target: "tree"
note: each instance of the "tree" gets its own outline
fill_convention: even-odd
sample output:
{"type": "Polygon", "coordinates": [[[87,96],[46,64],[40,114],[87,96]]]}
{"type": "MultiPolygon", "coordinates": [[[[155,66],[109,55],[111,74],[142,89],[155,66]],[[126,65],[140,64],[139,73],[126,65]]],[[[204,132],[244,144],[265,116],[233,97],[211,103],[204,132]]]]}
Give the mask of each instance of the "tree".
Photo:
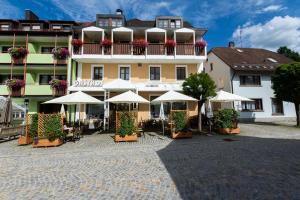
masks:
{"type": "Polygon", "coordinates": [[[277,50],[277,53],[282,54],[289,58],[290,58],[295,61],[298,62],[300,62],[300,57],[299,53],[294,51],[290,49],[285,46],[281,47],[277,50]]]}
{"type": "Polygon", "coordinates": [[[277,67],[273,75],[272,76],[272,87],[274,91],[276,98],[283,101],[286,101],[294,103],[296,112],[297,120],[297,126],[299,126],[300,124],[299,114],[300,94],[300,63],[293,63],[291,64],[284,64],[277,67]]]}
{"type": "Polygon", "coordinates": [[[206,101],[208,97],[215,96],[216,94],[215,92],[216,86],[214,82],[208,74],[204,73],[194,73],[196,74],[192,74],[184,81],[183,86],[183,92],[187,95],[191,96],[199,100],[198,103],[198,131],[202,131],[201,109],[203,105],[206,101]]]}

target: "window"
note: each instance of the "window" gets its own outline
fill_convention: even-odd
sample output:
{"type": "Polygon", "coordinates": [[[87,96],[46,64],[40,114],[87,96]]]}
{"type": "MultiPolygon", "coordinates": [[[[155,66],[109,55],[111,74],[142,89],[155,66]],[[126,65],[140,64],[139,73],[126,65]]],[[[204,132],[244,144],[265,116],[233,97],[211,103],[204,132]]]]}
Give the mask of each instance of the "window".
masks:
{"type": "Polygon", "coordinates": [[[242,111],[263,111],[263,106],[262,99],[251,99],[254,101],[242,101],[242,111]]]}
{"type": "MultiPolygon", "coordinates": [[[[160,106],[159,102],[158,104],[152,104],[151,102],[150,107],[150,113],[151,119],[155,119],[159,118],[160,110],[160,106]]],[[[165,103],[163,104],[164,108],[164,111],[165,117],[169,117],[168,116],[170,112],[170,103],[165,103]]],[[[159,96],[150,96],[150,102],[156,98],[159,96]]]]}
{"type": "Polygon", "coordinates": [[[210,71],[213,71],[213,63],[210,63],[210,71]]]}
{"type": "Polygon", "coordinates": [[[39,25],[32,25],[32,30],[40,30],[41,28],[41,26],[39,25]]]}
{"type": "Polygon", "coordinates": [[[92,79],[95,80],[103,80],[103,67],[93,67],[93,74],[92,79]]]}
{"type": "Polygon", "coordinates": [[[150,67],[150,80],[152,80],[159,81],[160,79],[160,67],[150,67]]]}
{"type": "Polygon", "coordinates": [[[60,25],[52,25],[52,29],[55,30],[61,30],[62,26],[60,25]]]}
{"type": "Polygon", "coordinates": [[[30,31],[31,28],[30,25],[22,25],[22,29],[25,31],[30,31]]]}
{"type": "Polygon", "coordinates": [[[261,79],[259,75],[241,75],[240,78],[240,85],[259,85],[257,86],[261,85],[261,79]]]}
{"type": "Polygon", "coordinates": [[[54,47],[41,47],[41,53],[51,53],[51,52],[54,47]]]}
{"type": "Polygon", "coordinates": [[[176,20],[176,28],[181,28],[181,20],[176,20]]]}
{"type": "Polygon", "coordinates": [[[171,20],[170,24],[170,28],[175,28],[176,27],[175,22],[175,20],[171,20]]]}
{"type": "Polygon", "coordinates": [[[187,110],[187,103],[185,102],[174,102],[172,105],[172,109],[175,110],[187,110]]]}
{"type": "MultiPolygon", "coordinates": [[[[6,80],[10,79],[11,75],[10,77],[10,74],[1,74],[0,77],[0,84],[3,85],[5,84],[6,80]]],[[[12,78],[14,79],[18,79],[23,80],[24,78],[24,76],[22,75],[15,75],[13,74],[12,78]]]]}
{"type": "Polygon", "coordinates": [[[8,24],[2,24],[1,26],[1,30],[9,30],[10,29],[10,25],[8,24]]]}
{"type": "Polygon", "coordinates": [[[119,78],[125,80],[129,80],[130,78],[130,67],[120,67],[119,70],[119,78]]]}
{"type": "Polygon", "coordinates": [[[63,28],[63,30],[67,30],[67,31],[71,30],[71,26],[69,25],[64,25],[63,28]]]}
{"type": "MultiPolygon", "coordinates": [[[[53,75],[39,75],[39,85],[49,85],[49,82],[53,79],[53,75]]],[[[56,75],[56,77],[55,75],[56,79],[62,80],[66,80],[66,75],[56,75]]]]}
{"type": "Polygon", "coordinates": [[[272,99],[272,114],[275,115],[281,114],[285,113],[283,111],[283,102],[277,99],[273,98],[272,99]]]}
{"type": "Polygon", "coordinates": [[[112,27],[121,27],[123,23],[122,24],[122,19],[112,19],[112,27]]]}
{"type": "Polygon", "coordinates": [[[185,80],[186,78],[186,67],[176,67],[176,79],[179,80],[185,80]]]}
{"type": "Polygon", "coordinates": [[[20,111],[21,112],[13,112],[13,115],[12,115],[14,119],[24,119],[25,117],[25,113],[20,111]]]}
{"type": "Polygon", "coordinates": [[[163,28],[168,28],[168,20],[158,20],[158,27],[163,28]]]}
{"type": "Polygon", "coordinates": [[[8,53],[8,49],[12,47],[10,46],[2,46],[2,53],[8,53]]]}
{"type": "Polygon", "coordinates": [[[101,27],[108,27],[109,26],[108,19],[99,19],[98,25],[101,27]]]}

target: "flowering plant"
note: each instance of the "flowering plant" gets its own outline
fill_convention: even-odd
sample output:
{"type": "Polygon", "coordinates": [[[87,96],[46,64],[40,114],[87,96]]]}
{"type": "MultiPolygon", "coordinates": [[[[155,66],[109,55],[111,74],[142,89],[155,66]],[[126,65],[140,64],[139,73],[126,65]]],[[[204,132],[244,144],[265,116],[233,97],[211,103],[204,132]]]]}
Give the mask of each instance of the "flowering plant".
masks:
{"type": "Polygon", "coordinates": [[[205,40],[201,39],[201,40],[195,42],[195,46],[198,47],[203,48],[207,46],[207,42],[205,40]]]}
{"type": "Polygon", "coordinates": [[[148,42],[146,40],[142,39],[136,39],[130,43],[134,46],[132,47],[135,47],[144,48],[148,46],[148,42]]]}
{"type": "Polygon", "coordinates": [[[68,50],[69,49],[59,47],[57,48],[53,48],[52,51],[53,57],[56,59],[62,59],[60,60],[66,59],[68,58],[70,54],[68,50]]]}
{"type": "Polygon", "coordinates": [[[51,88],[58,88],[65,89],[67,86],[67,82],[64,80],[54,79],[50,81],[49,84],[51,88]]]}
{"type": "Polygon", "coordinates": [[[8,79],[5,83],[8,88],[11,89],[19,89],[25,86],[25,82],[24,80],[16,79],[8,79]]]}
{"type": "Polygon", "coordinates": [[[26,57],[27,53],[28,55],[28,50],[25,48],[21,47],[17,48],[16,47],[14,48],[12,47],[8,49],[8,53],[10,54],[12,58],[17,59],[18,59],[26,57]]]}
{"type": "Polygon", "coordinates": [[[110,47],[112,45],[112,41],[108,39],[105,39],[101,41],[100,44],[102,46],[106,47],[110,47]]]}
{"type": "Polygon", "coordinates": [[[71,43],[74,47],[81,47],[83,45],[83,41],[79,39],[73,39],[71,43]]]}
{"type": "Polygon", "coordinates": [[[172,40],[167,40],[165,43],[165,47],[175,47],[176,45],[176,41],[172,40]]]}

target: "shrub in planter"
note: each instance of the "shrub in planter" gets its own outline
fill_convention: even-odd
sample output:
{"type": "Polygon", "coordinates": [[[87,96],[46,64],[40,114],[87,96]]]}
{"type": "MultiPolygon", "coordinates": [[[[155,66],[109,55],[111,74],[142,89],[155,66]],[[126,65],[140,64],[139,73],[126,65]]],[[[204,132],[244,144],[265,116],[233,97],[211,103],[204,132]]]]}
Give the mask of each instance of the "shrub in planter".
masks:
{"type": "Polygon", "coordinates": [[[238,116],[239,116],[238,112],[233,109],[222,109],[217,112],[214,118],[214,123],[217,129],[218,128],[220,133],[227,133],[228,131],[228,134],[235,130],[233,129],[238,129],[237,124],[238,120],[238,116]]]}
{"type": "Polygon", "coordinates": [[[177,111],[173,113],[173,118],[175,126],[175,132],[182,132],[187,131],[186,116],[184,111],[177,111]]]}
{"type": "Polygon", "coordinates": [[[64,138],[64,134],[62,128],[60,115],[50,115],[49,117],[45,118],[44,125],[44,131],[45,129],[44,135],[44,139],[48,139],[51,142],[57,139],[63,140],[62,139],[64,138]]]}
{"type": "Polygon", "coordinates": [[[167,51],[167,55],[173,55],[174,53],[174,49],[176,45],[176,42],[173,40],[168,40],[165,42],[165,46],[167,51]]]}
{"type": "Polygon", "coordinates": [[[202,54],[204,49],[207,45],[207,42],[205,40],[201,39],[201,40],[195,42],[195,46],[196,54],[198,55],[202,54]]]}
{"type": "Polygon", "coordinates": [[[147,46],[148,46],[148,42],[144,39],[135,39],[135,40],[131,42],[132,46],[133,46],[133,50],[135,55],[143,55],[147,46]]]}
{"type": "Polygon", "coordinates": [[[23,60],[27,55],[29,53],[27,49],[22,47],[15,48],[11,47],[13,48],[9,48],[8,51],[8,52],[12,58],[14,62],[15,63],[19,63],[24,61],[23,60]],[[22,61],[20,61],[21,59],[22,61]]]}
{"type": "Polygon", "coordinates": [[[118,131],[119,135],[124,137],[124,136],[133,134],[135,132],[134,117],[132,113],[128,112],[122,112],[120,116],[120,127],[118,131]]]}
{"type": "Polygon", "coordinates": [[[59,60],[63,60],[67,59],[70,55],[69,51],[67,50],[69,49],[59,47],[58,48],[54,48],[53,47],[52,52],[54,59],[59,60]]]}

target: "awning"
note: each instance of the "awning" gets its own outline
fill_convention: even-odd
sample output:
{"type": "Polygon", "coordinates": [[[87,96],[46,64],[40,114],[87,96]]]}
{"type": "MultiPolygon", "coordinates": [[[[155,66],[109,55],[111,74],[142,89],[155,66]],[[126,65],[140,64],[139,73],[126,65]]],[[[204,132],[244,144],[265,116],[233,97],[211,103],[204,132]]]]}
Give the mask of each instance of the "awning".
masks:
{"type": "Polygon", "coordinates": [[[196,99],[191,97],[175,91],[170,91],[160,96],[152,101],[153,103],[158,102],[177,102],[194,101],[199,101],[196,99]]]}
{"type": "Polygon", "coordinates": [[[128,92],[125,92],[119,95],[113,97],[106,100],[106,102],[117,103],[149,103],[149,101],[137,94],[131,91],[126,91],[128,92]]]}
{"type": "Polygon", "coordinates": [[[125,80],[119,79],[117,79],[108,83],[106,83],[103,85],[103,89],[108,90],[114,91],[127,90],[135,90],[136,88],[136,86],[130,82],[125,80]]]}
{"type": "Polygon", "coordinates": [[[244,97],[238,95],[223,91],[224,90],[220,90],[215,97],[211,98],[210,101],[213,102],[225,102],[242,101],[254,101],[248,98],[244,97]]]}

